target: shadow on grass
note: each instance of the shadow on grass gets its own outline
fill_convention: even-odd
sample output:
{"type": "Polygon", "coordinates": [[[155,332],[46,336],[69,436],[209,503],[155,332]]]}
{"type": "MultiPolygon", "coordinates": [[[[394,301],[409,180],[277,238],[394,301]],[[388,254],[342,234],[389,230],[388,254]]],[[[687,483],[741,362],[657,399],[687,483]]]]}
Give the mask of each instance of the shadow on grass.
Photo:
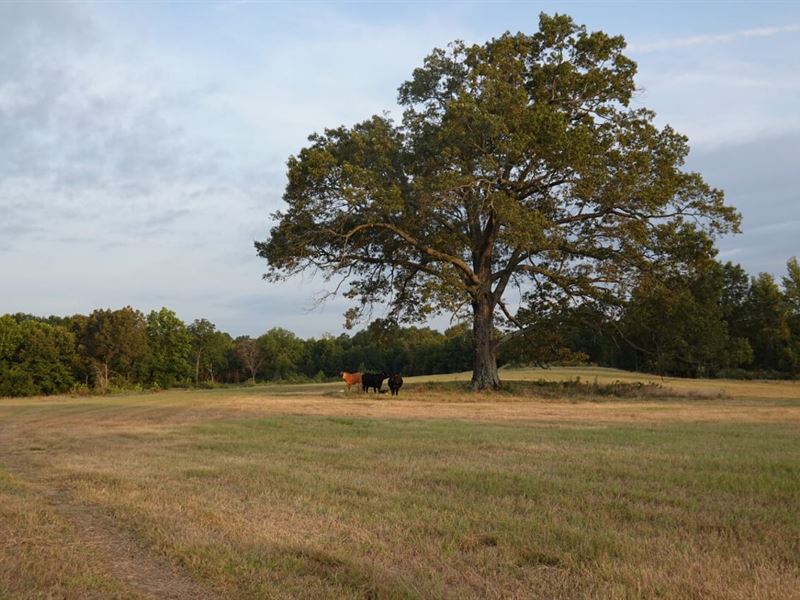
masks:
{"type": "Polygon", "coordinates": [[[358,564],[317,548],[294,545],[277,545],[252,551],[245,563],[234,562],[234,573],[244,567],[245,577],[237,577],[237,586],[246,597],[272,597],[278,587],[281,595],[295,597],[314,596],[360,598],[380,598],[404,600],[420,597],[406,583],[380,568],[367,564],[358,564]]]}
{"type": "Polygon", "coordinates": [[[724,392],[685,391],[677,390],[653,382],[616,382],[582,381],[579,377],[571,380],[557,381],[544,380],[504,381],[500,389],[478,392],[472,391],[468,382],[443,382],[412,384],[403,389],[413,397],[428,394],[438,394],[444,396],[438,400],[446,400],[448,394],[453,395],[452,401],[468,401],[530,399],[558,400],[577,402],[595,402],[616,401],[621,399],[640,400],[715,399],[728,397],[724,392]]]}

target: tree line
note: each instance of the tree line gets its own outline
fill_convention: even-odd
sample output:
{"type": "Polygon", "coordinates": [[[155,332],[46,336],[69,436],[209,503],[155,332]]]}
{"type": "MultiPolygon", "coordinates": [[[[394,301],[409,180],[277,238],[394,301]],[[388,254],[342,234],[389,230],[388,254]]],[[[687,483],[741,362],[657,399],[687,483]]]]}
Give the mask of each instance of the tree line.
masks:
{"type": "Polygon", "coordinates": [[[800,374],[800,263],[794,257],[787,262],[785,274],[779,280],[765,272],[751,278],[740,265],[708,259],[695,260],[642,277],[623,306],[588,303],[541,305],[533,297],[520,313],[527,326],[526,333],[501,346],[501,355],[508,362],[545,362],[559,357],[563,360],[581,360],[622,369],[688,377],[793,378],[800,374]]]}
{"type": "MultiPolygon", "coordinates": [[[[271,381],[323,381],[337,378],[342,370],[396,371],[408,376],[470,370],[473,359],[472,332],[467,324],[459,324],[443,332],[426,327],[403,327],[379,319],[357,333],[302,339],[284,328],[274,328],[257,337],[233,337],[204,318],[185,323],[167,307],[145,314],[129,306],[117,310],[99,309],[88,315],[38,317],[26,314],[0,316],[0,395],[22,396],[77,391],[200,386],[271,381]]],[[[621,308],[587,303],[542,306],[532,296],[518,314],[528,324],[523,335],[505,333],[499,326],[496,330],[500,364],[526,365],[585,360],[600,365],[668,375],[742,377],[796,377],[800,371],[800,263],[793,257],[779,281],[765,272],[751,278],[740,265],[712,260],[696,261],[683,269],[642,279],[621,308]]]]}
{"type": "Polygon", "coordinates": [[[342,370],[384,370],[413,375],[461,371],[471,367],[470,335],[465,326],[456,326],[442,333],[427,327],[391,327],[380,319],[356,334],[302,339],[284,328],[273,328],[258,337],[233,337],[204,318],[186,324],[172,310],[165,308],[147,314],[128,306],[117,310],[99,309],[88,315],[38,317],[22,313],[0,316],[0,396],[25,396],[80,391],[111,391],[117,389],[152,389],[266,381],[323,381],[338,377],[342,370]]]}

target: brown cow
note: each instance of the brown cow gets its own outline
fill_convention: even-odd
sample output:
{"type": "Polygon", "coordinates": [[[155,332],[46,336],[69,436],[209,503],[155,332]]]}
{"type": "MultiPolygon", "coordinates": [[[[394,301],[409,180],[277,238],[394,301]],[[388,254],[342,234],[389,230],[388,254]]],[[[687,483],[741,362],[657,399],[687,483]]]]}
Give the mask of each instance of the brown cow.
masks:
{"type": "Polygon", "coordinates": [[[341,372],[340,375],[344,382],[348,391],[350,390],[353,385],[360,385],[362,382],[362,372],[356,372],[352,373],[348,372],[341,372]]]}

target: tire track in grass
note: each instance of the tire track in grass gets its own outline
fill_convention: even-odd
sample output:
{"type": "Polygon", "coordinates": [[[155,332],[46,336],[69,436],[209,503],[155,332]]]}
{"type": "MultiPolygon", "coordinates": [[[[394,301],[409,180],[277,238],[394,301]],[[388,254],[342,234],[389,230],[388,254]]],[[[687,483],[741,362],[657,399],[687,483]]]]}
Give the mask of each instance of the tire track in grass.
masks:
{"type": "Polygon", "coordinates": [[[43,499],[49,508],[73,527],[76,536],[87,555],[112,577],[136,592],[138,597],[156,600],[217,600],[222,597],[196,579],[184,568],[159,555],[140,538],[97,507],[77,502],[72,496],[68,487],[51,482],[37,476],[35,466],[30,463],[30,454],[41,452],[42,448],[26,445],[25,440],[11,436],[7,430],[0,437],[0,466],[24,482],[27,488],[43,499]]]}

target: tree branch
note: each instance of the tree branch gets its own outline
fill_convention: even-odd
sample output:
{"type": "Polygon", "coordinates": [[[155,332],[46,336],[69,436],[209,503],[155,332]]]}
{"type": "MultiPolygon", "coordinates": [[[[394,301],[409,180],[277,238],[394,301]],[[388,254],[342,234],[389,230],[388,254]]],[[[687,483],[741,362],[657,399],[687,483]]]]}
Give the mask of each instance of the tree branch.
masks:
{"type": "Polygon", "coordinates": [[[352,236],[362,231],[373,229],[384,229],[392,232],[426,255],[439,261],[449,263],[461,271],[466,281],[475,286],[480,285],[480,281],[473,270],[460,258],[440,251],[424,244],[406,231],[391,223],[365,223],[355,227],[345,234],[342,233],[348,242],[352,236]]]}

